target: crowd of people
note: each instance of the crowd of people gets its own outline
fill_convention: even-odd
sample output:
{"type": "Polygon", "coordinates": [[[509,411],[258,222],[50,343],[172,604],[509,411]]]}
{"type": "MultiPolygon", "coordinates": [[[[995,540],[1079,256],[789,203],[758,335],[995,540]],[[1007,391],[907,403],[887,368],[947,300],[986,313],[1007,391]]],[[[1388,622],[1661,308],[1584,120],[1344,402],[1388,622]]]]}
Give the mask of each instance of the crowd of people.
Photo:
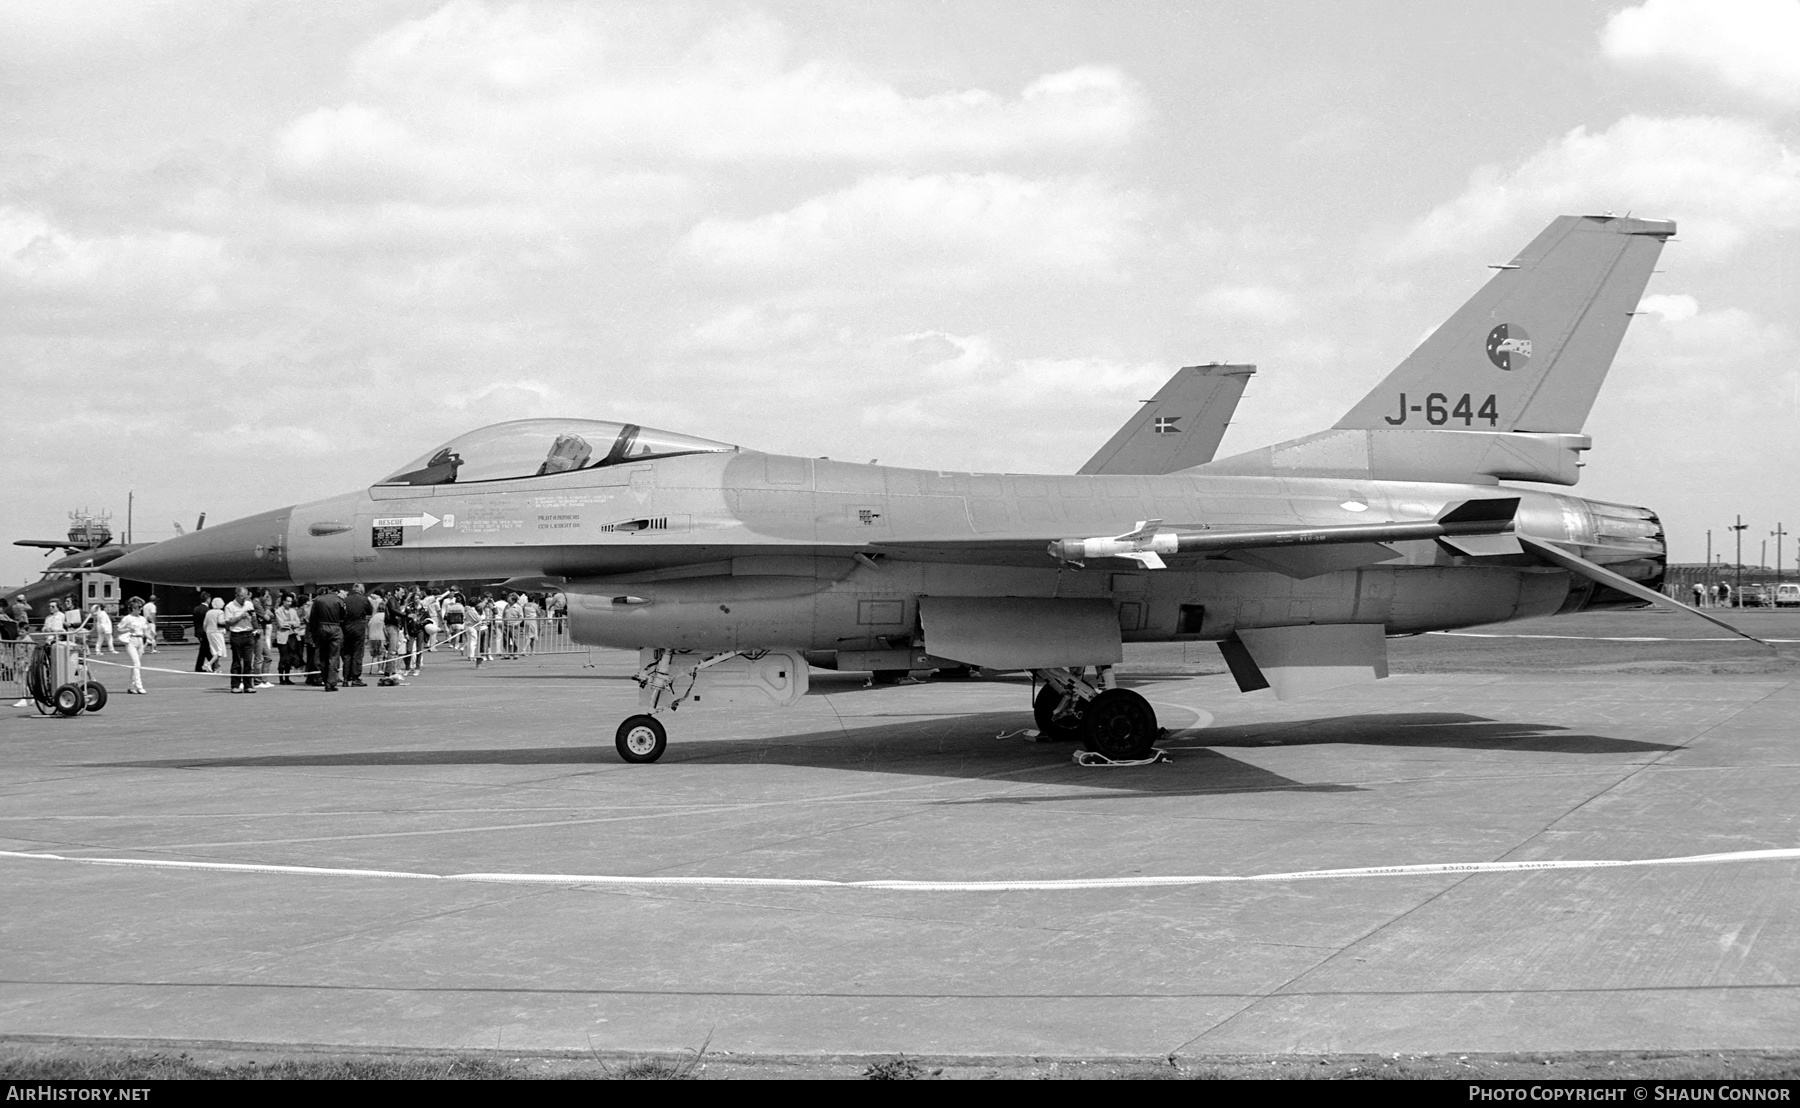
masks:
{"type": "MultiPolygon", "coordinates": [[[[478,666],[491,659],[536,654],[540,640],[564,631],[567,615],[564,595],[485,591],[468,595],[456,588],[434,591],[418,585],[366,588],[360,584],[280,590],[236,588],[229,598],[202,592],[189,617],[198,644],[194,672],[230,674],[230,692],[241,695],[282,685],[306,684],[334,691],[342,686],[364,686],[366,672],[383,684],[400,684],[421,673],[427,655],[441,650],[458,653],[478,666]]],[[[116,622],[101,604],[84,613],[74,600],[55,601],[37,630],[83,641],[92,653],[123,653],[131,669],[130,693],[143,694],[142,658],[159,650],[154,601],[133,597],[116,622]]],[[[2,614],[18,636],[32,630],[30,609],[18,599],[2,614]]]]}
{"type": "Polygon", "coordinates": [[[442,648],[462,652],[479,666],[484,660],[535,653],[541,632],[547,627],[561,633],[566,619],[566,599],[559,593],[543,598],[522,592],[467,597],[457,588],[435,593],[419,586],[394,586],[370,590],[359,584],[287,591],[237,589],[231,601],[203,593],[191,616],[198,643],[195,672],[230,672],[234,694],[299,683],[334,691],[341,686],[366,686],[365,671],[371,671],[382,684],[398,684],[422,672],[425,656],[442,648]]]}
{"type": "MultiPolygon", "coordinates": [[[[120,653],[122,645],[115,636],[114,618],[106,606],[95,602],[85,613],[73,597],[50,600],[48,611],[38,630],[81,640],[95,653],[120,653]]],[[[15,595],[5,610],[0,612],[0,640],[15,640],[32,630],[30,607],[21,596],[15,595]]],[[[156,614],[154,602],[140,601],[152,623],[156,614]]],[[[154,649],[154,636],[152,632],[150,649],[154,649]]]]}

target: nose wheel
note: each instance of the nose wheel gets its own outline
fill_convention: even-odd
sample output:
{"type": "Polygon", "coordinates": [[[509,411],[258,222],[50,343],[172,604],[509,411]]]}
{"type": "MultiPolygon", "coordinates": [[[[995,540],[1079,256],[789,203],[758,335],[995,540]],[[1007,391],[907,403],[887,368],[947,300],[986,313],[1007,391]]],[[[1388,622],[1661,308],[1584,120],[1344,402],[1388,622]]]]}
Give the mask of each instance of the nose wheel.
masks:
{"type": "Polygon", "coordinates": [[[629,717],[621,723],[616,733],[616,747],[621,759],[628,763],[645,764],[656,762],[667,749],[667,736],[664,726],[653,716],[640,714],[629,717]]]}

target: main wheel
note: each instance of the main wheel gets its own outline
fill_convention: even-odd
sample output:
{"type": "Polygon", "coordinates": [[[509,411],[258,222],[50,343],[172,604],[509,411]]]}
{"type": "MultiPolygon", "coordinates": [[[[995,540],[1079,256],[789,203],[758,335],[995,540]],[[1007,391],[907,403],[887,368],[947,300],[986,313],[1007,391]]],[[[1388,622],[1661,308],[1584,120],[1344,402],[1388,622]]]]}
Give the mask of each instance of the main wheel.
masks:
{"type": "Polygon", "coordinates": [[[104,686],[99,683],[90,680],[85,687],[85,710],[89,712],[98,712],[105,707],[108,697],[107,691],[104,686]]]}
{"type": "Polygon", "coordinates": [[[86,698],[81,688],[73,683],[62,685],[55,690],[52,699],[55,714],[68,717],[76,716],[86,708],[86,698]]]}
{"type": "Polygon", "coordinates": [[[1131,690],[1111,689],[1101,693],[1088,703],[1082,718],[1085,744],[1088,749],[1115,760],[1136,760],[1149,757],[1158,734],[1158,726],[1154,710],[1144,698],[1131,690]]]}
{"type": "Polygon", "coordinates": [[[1034,718],[1043,741],[1079,741],[1084,738],[1083,713],[1086,705],[1078,704],[1075,709],[1059,720],[1053,716],[1062,699],[1062,694],[1052,685],[1046,684],[1038,692],[1033,703],[1034,718]]]}
{"type": "Polygon", "coordinates": [[[653,716],[639,714],[629,717],[621,723],[616,734],[616,747],[621,758],[627,763],[642,764],[653,763],[661,757],[667,746],[666,730],[653,716]]]}

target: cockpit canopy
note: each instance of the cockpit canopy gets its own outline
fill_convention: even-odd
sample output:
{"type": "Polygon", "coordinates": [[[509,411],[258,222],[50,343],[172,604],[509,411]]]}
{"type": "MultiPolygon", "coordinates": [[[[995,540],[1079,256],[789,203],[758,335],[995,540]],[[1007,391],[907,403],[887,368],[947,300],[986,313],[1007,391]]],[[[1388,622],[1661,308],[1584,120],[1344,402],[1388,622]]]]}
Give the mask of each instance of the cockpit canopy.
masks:
{"type": "Polygon", "coordinates": [[[459,484],[527,478],[695,453],[736,451],[738,447],[723,443],[629,424],[590,420],[532,419],[495,424],[463,435],[422,456],[376,484],[380,486],[415,486],[459,484]]]}

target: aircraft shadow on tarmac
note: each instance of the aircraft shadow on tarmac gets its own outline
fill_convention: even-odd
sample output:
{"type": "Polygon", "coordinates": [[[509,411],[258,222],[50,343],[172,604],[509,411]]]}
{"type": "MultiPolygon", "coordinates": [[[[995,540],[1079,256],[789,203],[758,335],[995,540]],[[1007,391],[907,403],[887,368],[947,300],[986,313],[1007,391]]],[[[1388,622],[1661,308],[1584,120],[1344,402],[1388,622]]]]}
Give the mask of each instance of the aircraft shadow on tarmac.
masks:
{"type": "MultiPolygon", "coordinates": [[[[988,712],[920,718],[917,714],[874,725],[751,738],[711,738],[682,742],[678,732],[660,766],[723,765],[806,767],[1043,785],[1059,783],[1082,787],[1081,793],[949,800],[941,803],[1022,803],[1095,798],[1094,789],[1106,789],[1116,798],[1272,791],[1345,792],[1362,790],[1350,784],[1300,782],[1215,749],[1335,744],[1607,755],[1660,752],[1678,748],[1661,744],[1567,732],[1553,725],[1503,722],[1460,713],[1398,713],[1254,724],[1171,732],[1161,744],[1176,754],[1172,762],[1145,768],[1088,769],[1069,762],[1073,743],[1038,744],[1007,736],[1031,725],[1029,716],[1019,712],[988,712]]],[[[655,774],[659,768],[626,769],[610,743],[535,747],[366,750],[99,763],[109,768],[167,769],[553,765],[606,765],[624,772],[655,774]]]]}
{"type": "Polygon", "coordinates": [[[1224,726],[1182,734],[1179,740],[1203,747],[1273,747],[1336,744],[1598,755],[1662,753],[1681,748],[1674,745],[1574,732],[1560,726],[1540,723],[1500,721],[1464,713],[1420,712],[1352,715],[1318,719],[1224,726]]]}

